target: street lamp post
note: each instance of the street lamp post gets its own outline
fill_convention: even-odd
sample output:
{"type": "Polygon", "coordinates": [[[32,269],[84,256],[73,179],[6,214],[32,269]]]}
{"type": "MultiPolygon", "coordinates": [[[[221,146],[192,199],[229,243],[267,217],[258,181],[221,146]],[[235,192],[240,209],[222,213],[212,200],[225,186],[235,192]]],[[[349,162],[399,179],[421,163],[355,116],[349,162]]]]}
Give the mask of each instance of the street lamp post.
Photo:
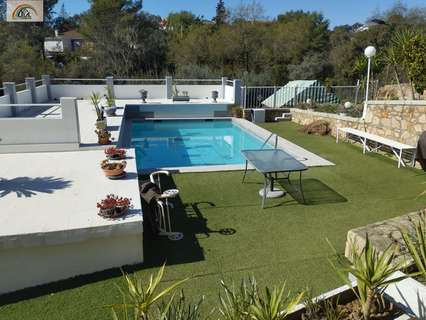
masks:
{"type": "Polygon", "coordinates": [[[365,55],[368,59],[367,81],[366,84],[366,94],[365,98],[363,111],[362,118],[365,119],[367,111],[368,104],[369,88],[370,78],[371,62],[371,58],[375,56],[376,52],[376,51],[375,47],[371,46],[369,46],[365,49],[364,53],[365,55]]]}

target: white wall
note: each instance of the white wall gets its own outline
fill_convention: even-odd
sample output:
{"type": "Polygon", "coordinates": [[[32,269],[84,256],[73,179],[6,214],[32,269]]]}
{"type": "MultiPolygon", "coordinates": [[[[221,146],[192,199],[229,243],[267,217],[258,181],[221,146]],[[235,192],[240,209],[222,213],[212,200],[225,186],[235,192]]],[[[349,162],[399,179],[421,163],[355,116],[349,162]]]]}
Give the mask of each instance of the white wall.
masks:
{"type": "Polygon", "coordinates": [[[48,144],[73,144],[76,148],[79,146],[80,138],[77,105],[75,99],[63,99],[62,106],[62,119],[36,118],[0,118],[0,152],[9,152],[11,147],[19,145],[25,150],[29,146],[48,144]]]}
{"type": "Polygon", "coordinates": [[[199,104],[183,103],[181,104],[178,103],[174,104],[161,104],[155,105],[147,104],[134,106],[130,105],[126,106],[131,110],[125,111],[132,115],[132,108],[135,108],[140,115],[144,116],[144,112],[148,114],[153,113],[155,118],[202,118],[220,116],[220,117],[229,116],[228,111],[228,104],[219,104],[221,103],[213,104],[199,104]]]}
{"type": "Polygon", "coordinates": [[[226,85],[225,88],[225,98],[227,101],[231,101],[233,102],[235,98],[234,96],[235,94],[234,87],[232,86],[226,85]]]}
{"type": "Polygon", "coordinates": [[[47,89],[46,85],[43,85],[36,87],[36,91],[37,103],[43,103],[48,102],[47,89]]]}
{"type": "Polygon", "coordinates": [[[139,90],[144,89],[148,91],[148,99],[165,99],[166,92],[165,85],[159,85],[114,85],[114,91],[116,99],[141,99],[141,94],[140,96],[139,90]]]}
{"type": "Polygon", "coordinates": [[[53,99],[64,97],[66,97],[89,98],[92,93],[95,92],[99,93],[102,97],[106,92],[106,85],[89,85],[63,84],[59,85],[55,84],[51,86],[51,91],[53,99]]]}
{"type": "Polygon", "coordinates": [[[179,94],[182,94],[182,91],[188,91],[190,98],[201,99],[211,99],[211,92],[215,90],[219,92],[219,94],[220,94],[222,86],[220,85],[177,85],[177,89],[179,92],[179,94]]]}
{"type": "Polygon", "coordinates": [[[79,275],[87,274],[112,268],[135,264],[143,262],[143,239],[142,231],[137,234],[133,234],[102,238],[94,238],[81,242],[56,245],[49,243],[36,247],[21,247],[10,249],[4,249],[0,251],[0,280],[2,284],[0,288],[0,294],[14,291],[38,285],[65,279],[79,275]],[[107,249],[107,254],[99,254],[106,251],[107,249]]]}
{"type": "MultiPolygon", "coordinates": [[[[9,117],[12,115],[11,108],[10,106],[0,106],[0,117],[9,117]]],[[[6,95],[4,96],[0,96],[0,104],[5,104],[10,103],[9,96],[10,95],[6,95]]]]}
{"type": "MultiPolygon", "coordinates": [[[[25,89],[27,90],[19,91],[16,93],[17,99],[17,103],[27,104],[31,104],[32,103],[32,99],[31,92],[29,89],[25,89]]],[[[23,107],[16,107],[16,112],[18,113],[29,109],[31,107],[25,106],[23,107]]]]}

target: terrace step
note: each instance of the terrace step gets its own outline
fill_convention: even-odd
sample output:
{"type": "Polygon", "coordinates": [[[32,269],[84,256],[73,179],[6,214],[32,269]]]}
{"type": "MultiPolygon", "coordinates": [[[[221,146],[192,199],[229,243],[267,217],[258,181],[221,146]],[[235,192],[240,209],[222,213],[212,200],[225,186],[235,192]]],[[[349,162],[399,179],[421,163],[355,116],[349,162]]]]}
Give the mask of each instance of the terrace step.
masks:
{"type": "Polygon", "coordinates": [[[292,119],[292,114],[290,112],[286,112],[284,113],[279,117],[275,117],[275,121],[277,122],[282,121],[291,121],[292,119]]]}

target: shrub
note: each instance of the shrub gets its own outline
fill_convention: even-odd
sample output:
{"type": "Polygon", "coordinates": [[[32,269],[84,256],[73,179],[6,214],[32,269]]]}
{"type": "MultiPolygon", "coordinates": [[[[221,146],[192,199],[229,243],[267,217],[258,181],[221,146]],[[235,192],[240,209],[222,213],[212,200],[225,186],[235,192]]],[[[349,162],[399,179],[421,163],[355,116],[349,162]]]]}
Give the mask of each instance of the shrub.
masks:
{"type": "Polygon", "coordinates": [[[231,111],[231,115],[234,117],[238,118],[242,118],[243,116],[243,108],[242,110],[241,106],[235,106],[233,107],[232,107],[231,111]]]}

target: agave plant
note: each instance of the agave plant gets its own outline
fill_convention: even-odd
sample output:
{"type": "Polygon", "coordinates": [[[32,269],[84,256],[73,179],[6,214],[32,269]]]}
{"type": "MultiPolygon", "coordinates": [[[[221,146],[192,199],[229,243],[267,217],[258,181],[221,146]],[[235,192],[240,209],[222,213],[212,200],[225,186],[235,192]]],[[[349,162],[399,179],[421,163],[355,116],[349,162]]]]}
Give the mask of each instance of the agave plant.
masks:
{"type": "Polygon", "coordinates": [[[359,254],[353,249],[352,262],[348,261],[344,256],[339,254],[333,249],[337,256],[338,266],[337,267],[330,261],[335,268],[339,275],[352,289],[359,301],[362,309],[362,313],[365,320],[369,320],[371,316],[373,306],[379,297],[381,296],[388,285],[401,281],[406,276],[393,278],[392,274],[402,268],[402,263],[395,260],[397,248],[395,245],[391,245],[383,252],[377,251],[371,244],[366,234],[366,244],[359,254]],[[348,273],[352,274],[357,279],[357,288],[353,287],[347,276],[348,273]]]}
{"type": "Polygon", "coordinates": [[[254,278],[251,278],[248,284],[243,280],[240,286],[239,293],[227,286],[222,280],[221,284],[225,291],[225,297],[220,297],[220,313],[223,320],[243,320],[247,319],[258,320],[278,320],[285,319],[287,316],[301,300],[303,296],[303,292],[294,297],[291,296],[289,292],[286,292],[285,282],[282,287],[273,289],[265,288],[265,294],[261,293],[254,278]]]}
{"type": "Polygon", "coordinates": [[[105,97],[107,104],[108,107],[114,107],[115,105],[115,100],[114,93],[112,87],[108,86],[107,88],[106,86],[106,93],[105,97]]]}
{"type": "Polygon", "coordinates": [[[406,229],[401,231],[401,234],[406,247],[411,256],[418,271],[425,280],[426,276],[426,222],[423,216],[420,221],[414,223],[414,233],[412,236],[406,229]]]}
{"type": "MultiPolygon", "coordinates": [[[[150,320],[153,307],[157,304],[162,302],[164,303],[163,299],[178,286],[189,279],[185,279],[181,280],[160,291],[159,286],[164,275],[165,264],[163,265],[155,277],[151,275],[148,285],[144,287],[142,279],[135,276],[131,278],[128,274],[124,274],[127,287],[125,293],[120,287],[119,289],[123,298],[123,303],[119,304],[110,305],[113,313],[113,319],[118,320],[119,317],[116,311],[121,309],[124,319],[129,319],[129,310],[131,310],[133,314],[133,319],[138,320],[150,320]]],[[[169,309],[173,301],[173,295],[163,306],[161,314],[154,317],[151,319],[167,319],[166,316],[169,309]]]]}
{"type": "Polygon", "coordinates": [[[104,116],[103,111],[100,106],[100,98],[101,100],[99,93],[95,92],[94,91],[90,97],[93,106],[94,106],[97,116],[97,120],[100,121],[104,119],[104,116]]]}
{"type": "Polygon", "coordinates": [[[207,317],[202,317],[200,308],[204,300],[203,296],[197,303],[193,304],[187,301],[183,291],[182,290],[179,299],[175,300],[170,304],[163,301],[158,308],[158,315],[156,319],[161,320],[198,320],[207,319],[207,317]]]}

